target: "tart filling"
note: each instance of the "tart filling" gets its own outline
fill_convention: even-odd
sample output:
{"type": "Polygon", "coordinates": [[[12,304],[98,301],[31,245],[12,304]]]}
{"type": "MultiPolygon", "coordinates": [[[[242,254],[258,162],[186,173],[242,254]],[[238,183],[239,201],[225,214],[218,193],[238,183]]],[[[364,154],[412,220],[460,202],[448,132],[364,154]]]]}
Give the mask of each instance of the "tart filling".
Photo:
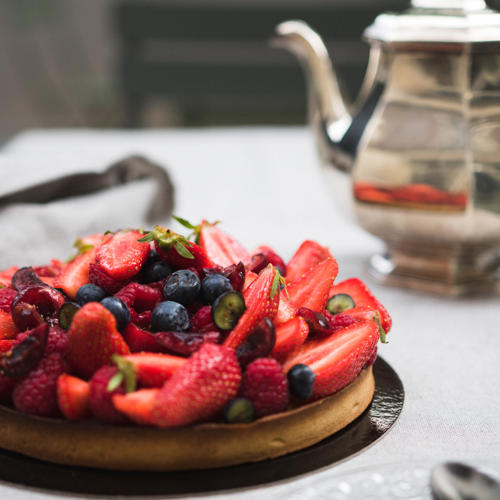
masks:
{"type": "Polygon", "coordinates": [[[204,221],[199,225],[175,218],[192,232],[190,239],[168,228],[156,226],[150,231],[124,230],[93,235],[76,240],[77,255],[65,263],[55,260],[42,267],[10,268],[0,273],[0,401],[5,405],[0,412],[0,446],[54,462],[110,468],[163,470],[222,466],[275,457],[313,444],[351,423],[371,402],[374,386],[371,368],[377,354],[377,344],[391,328],[391,316],[360,279],[353,278],[337,283],[338,264],[329,249],[306,239],[287,263],[266,244],[250,252],[217,225],[204,221]]]}

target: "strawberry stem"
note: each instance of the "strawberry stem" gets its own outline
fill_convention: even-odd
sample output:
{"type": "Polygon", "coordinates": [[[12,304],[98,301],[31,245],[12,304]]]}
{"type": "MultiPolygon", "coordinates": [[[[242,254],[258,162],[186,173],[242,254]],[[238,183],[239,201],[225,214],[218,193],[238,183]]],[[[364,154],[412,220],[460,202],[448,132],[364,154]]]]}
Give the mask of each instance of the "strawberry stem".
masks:
{"type": "Polygon", "coordinates": [[[137,381],[137,377],[134,366],[132,363],[121,356],[115,354],[112,356],[112,360],[118,368],[118,373],[113,376],[110,380],[108,384],[107,390],[111,392],[118,387],[125,380],[125,389],[127,393],[136,391],[137,381]],[[113,382],[114,378],[116,380],[113,382]]]}
{"type": "Polygon", "coordinates": [[[157,242],[160,248],[168,250],[173,246],[179,255],[188,259],[194,259],[194,257],[187,247],[189,242],[185,237],[174,232],[169,229],[161,227],[163,226],[155,225],[152,231],[146,233],[143,237],[138,240],[140,242],[149,242],[153,241],[157,242]]]}

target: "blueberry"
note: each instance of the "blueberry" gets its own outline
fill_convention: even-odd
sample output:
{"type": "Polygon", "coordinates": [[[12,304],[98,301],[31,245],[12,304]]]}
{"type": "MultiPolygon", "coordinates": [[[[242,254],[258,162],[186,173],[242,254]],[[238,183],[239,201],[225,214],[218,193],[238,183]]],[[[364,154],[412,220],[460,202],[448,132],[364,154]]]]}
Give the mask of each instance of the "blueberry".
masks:
{"type": "Polygon", "coordinates": [[[59,326],[65,330],[68,330],[75,314],[80,309],[80,305],[72,302],[65,302],[61,307],[58,312],[59,326]]]}
{"type": "Polygon", "coordinates": [[[356,306],[354,300],[350,295],[341,293],[342,294],[337,294],[330,297],[326,305],[327,311],[332,314],[337,314],[343,312],[356,306]]]}
{"type": "Polygon", "coordinates": [[[312,370],[306,364],[295,364],[289,371],[287,375],[290,393],[295,397],[301,399],[307,399],[311,397],[313,390],[314,381],[316,376],[312,370]]]}
{"type": "Polygon", "coordinates": [[[204,302],[211,304],[215,301],[215,299],[224,293],[233,290],[230,280],[221,274],[213,273],[215,274],[210,274],[202,281],[201,286],[201,296],[204,302]]]}
{"type": "Polygon", "coordinates": [[[217,297],[212,306],[211,313],[213,321],[218,328],[225,330],[230,330],[235,327],[240,317],[246,309],[246,307],[243,296],[239,292],[229,291],[217,297]]]}
{"type": "Polygon", "coordinates": [[[141,272],[141,281],[144,283],[149,283],[159,281],[171,274],[173,270],[170,264],[164,261],[160,261],[152,261],[149,265],[145,266],[141,272]]]}
{"type": "Polygon", "coordinates": [[[190,326],[189,315],[187,309],[180,303],[172,301],[165,301],[158,304],[152,312],[151,321],[151,328],[153,332],[170,331],[186,331],[190,326]]]}
{"type": "Polygon", "coordinates": [[[163,294],[164,298],[170,301],[174,301],[184,305],[188,305],[198,300],[201,286],[198,276],[193,272],[189,270],[178,270],[171,274],[165,283],[163,290],[163,294]]]}
{"type": "Polygon", "coordinates": [[[131,319],[129,310],[127,306],[120,298],[116,297],[105,297],[100,303],[113,314],[116,320],[117,326],[118,331],[122,331],[127,326],[131,319]]]}
{"type": "Polygon", "coordinates": [[[107,296],[107,293],[100,287],[92,283],[88,283],[80,287],[77,292],[76,297],[76,302],[81,305],[83,305],[89,302],[99,302],[107,296]]]}

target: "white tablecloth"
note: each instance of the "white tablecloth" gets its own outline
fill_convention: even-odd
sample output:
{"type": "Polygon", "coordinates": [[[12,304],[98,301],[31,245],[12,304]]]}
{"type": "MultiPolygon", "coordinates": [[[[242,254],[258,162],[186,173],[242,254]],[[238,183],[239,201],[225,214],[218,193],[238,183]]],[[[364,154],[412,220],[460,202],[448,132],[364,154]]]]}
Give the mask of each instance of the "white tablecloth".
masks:
{"type": "MultiPolygon", "coordinates": [[[[394,324],[389,343],[380,347],[379,352],[399,374],[405,386],[406,398],[402,415],[390,433],[369,449],[343,463],[277,484],[207,496],[217,498],[271,499],[307,488],[359,468],[395,462],[436,464],[445,459],[500,463],[500,386],[498,375],[500,364],[500,302],[498,298],[448,299],[378,286],[365,274],[368,256],[381,248],[380,242],[359,228],[337,208],[323,181],[312,138],[304,128],[234,128],[223,129],[140,131],[55,130],[26,132],[11,140],[0,153],[0,170],[4,183],[15,183],[17,176],[47,178],[53,173],[104,166],[128,154],[139,153],[167,166],[176,187],[176,214],[193,221],[222,219],[224,228],[250,249],[262,243],[270,243],[287,259],[303,239],[311,238],[330,246],[340,265],[340,278],[358,276],[365,279],[392,315],[394,324]]],[[[24,231],[32,231],[30,241],[38,246],[35,253],[25,241],[15,257],[23,264],[53,256],[63,257],[71,253],[70,245],[75,236],[92,228],[109,229],[140,224],[150,186],[124,187],[86,199],[61,202],[44,207],[14,207],[8,218],[0,212],[0,222],[11,231],[22,222],[24,231]]],[[[28,494],[25,489],[0,482],[0,499],[24,499],[28,494]]],[[[30,491],[30,498],[44,499],[59,498],[55,493],[30,491]]]]}

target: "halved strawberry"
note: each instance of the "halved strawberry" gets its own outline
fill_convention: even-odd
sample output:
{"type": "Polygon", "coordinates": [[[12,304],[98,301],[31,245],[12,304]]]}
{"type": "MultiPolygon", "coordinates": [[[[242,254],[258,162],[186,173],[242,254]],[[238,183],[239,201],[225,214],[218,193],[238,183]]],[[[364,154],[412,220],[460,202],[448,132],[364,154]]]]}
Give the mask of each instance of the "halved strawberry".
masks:
{"type": "Polygon", "coordinates": [[[305,240],[299,247],[288,263],[287,266],[286,275],[287,283],[290,283],[300,278],[319,263],[329,258],[333,258],[333,257],[328,248],[320,245],[316,242],[311,240],[305,240]]]}
{"type": "Polygon", "coordinates": [[[0,285],[4,287],[11,287],[12,285],[12,277],[16,272],[19,268],[17,266],[13,266],[1,272],[0,273],[0,285]]]}
{"type": "Polygon", "coordinates": [[[102,365],[110,364],[113,354],[129,354],[130,350],[122,337],[116,328],[116,320],[112,313],[99,303],[91,302],[84,305],[74,316],[69,329],[66,350],[66,357],[77,374],[89,379],[102,365]]]}
{"type": "Polygon", "coordinates": [[[386,333],[390,331],[392,324],[392,320],[388,312],[382,304],[378,300],[364,283],[359,278],[351,278],[336,284],[332,286],[329,293],[329,297],[338,294],[345,294],[350,295],[354,302],[356,307],[363,306],[378,310],[381,316],[382,327],[386,333]]]}
{"type": "Polygon", "coordinates": [[[15,289],[7,287],[1,288],[0,286],[0,310],[9,313],[11,312],[11,304],[18,292],[15,289]]]}
{"type": "Polygon", "coordinates": [[[333,258],[328,258],[318,264],[303,275],[303,277],[293,282],[287,286],[288,298],[292,305],[298,308],[305,307],[314,311],[320,312],[324,309],[329,296],[329,292],[338,273],[338,266],[337,261],[333,258]]]}
{"type": "Polygon", "coordinates": [[[243,293],[246,309],[239,319],[238,323],[230,332],[224,343],[226,346],[235,348],[244,342],[248,335],[263,318],[267,317],[272,320],[276,315],[278,310],[280,297],[279,274],[277,270],[270,264],[261,273],[258,277],[243,293]]]}
{"type": "Polygon", "coordinates": [[[77,420],[85,418],[89,413],[89,386],[88,382],[73,376],[66,374],[59,375],[57,382],[57,396],[59,408],[62,414],[69,420],[77,420]]]}
{"type": "Polygon", "coordinates": [[[118,357],[131,364],[135,372],[139,385],[145,387],[162,387],[164,383],[172,377],[172,375],[186,363],[187,359],[180,357],[168,354],[142,352],[118,357]]]}
{"type": "Polygon", "coordinates": [[[200,246],[190,241],[183,236],[161,226],[157,225],[149,232],[142,236],[140,241],[145,242],[154,242],[155,248],[160,258],[168,262],[177,269],[195,268],[196,270],[201,271],[206,268],[213,268],[215,265],[200,246]]]}
{"type": "Polygon", "coordinates": [[[280,293],[280,300],[277,314],[273,322],[277,326],[287,322],[291,319],[296,316],[297,308],[291,304],[287,296],[286,290],[280,293]]]}
{"type": "Polygon", "coordinates": [[[138,273],[148,257],[150,250],[150,244],[138,241],[143,236],[139,231],[131,230],[129,231],[120,231],[114,234],[97,249],[96,258],[96,263],[100,264],[109,275],[116,280],[128,280],[138,273]]]}
{"type": "Polygon", "coordinates": [[[245,279],[241,291],[244,292],[258,277],[258,275],[250,271],[246,271],[245,274],[245,279]]]}
{"type": "Polygon", "coordinates": [[[297,316],[275,327],[276,340],[275,345],[271,353],[271,356],[282,362],[288,354],[296,350],[299,346],[303,344],[307,337],[309,332],[309,328],[303,317],[297,316]]]}
{"type": "Polygon", "coordinates": [[[13,339],[18,335],[19,331],[12,318],[11,314],[0,310],[0,339],[13,339]]]}
{"type": "Polygon", "coordinates": [[[199,238],[200,246],[214,263],[220,266],[224,267],[241,262],[245,264],[250,261],[251,255],[241,244],[232,237],[220,229],[217,224],[211,224],[203,220],[199,230],[199,238]]]}
{"type": "Polygon", "coordinates": [[[151,423],[163,428],[186,425],[215,416],[223,409],[225,405],[237,395],[241,380],[241,369],[234,350],[224,346],[206,343],[186,361],[186,362],[164,385],[157,393],[151,413],[151,423]]]}
{"type": "Polygon", "coordinates": [[[148,389],[142,389],[125,394],[117,394],[113,395],[112,400],[115,409],[127,416],[131,420],[136,423],[142,425],[151,425],[151,411],[160,389],[150,388],[148,389]]]}
{"type": "Polygon", "coordinates": [[[126,285],[128,284],[129,280],[118,280],[110,276],[102,266],[103,265],[93,262],[91,262],[88,269],[89,282],[99,286],[107,292],[107,293],[112,294],[116,293],[126,285]]]}
{"type": "Polygon", "coordinates": [[[63,289],[66,294],[72,299],[74,300],[77,292],[80,287],[90,282],[89,275],[89,266],[95,259],[97,250],[95,248],[91,248],[87,251],[78,255],[64,267],[62,271],[54,278],[54,287],[63,289]]]}
{"type": "Polygon", "coordinates": [[[285,373],[294,365],[301,363],[309,366],[316,376],[313,389],[313,399],[315,399],[332,394],[348,385],[356,378],[371,356],[379,338],[378,326],[372,321],[361,321],[336,332],[330,336],[319,340],[312,340],[305,343],[287,359],[284,365],[285,373]]]}

